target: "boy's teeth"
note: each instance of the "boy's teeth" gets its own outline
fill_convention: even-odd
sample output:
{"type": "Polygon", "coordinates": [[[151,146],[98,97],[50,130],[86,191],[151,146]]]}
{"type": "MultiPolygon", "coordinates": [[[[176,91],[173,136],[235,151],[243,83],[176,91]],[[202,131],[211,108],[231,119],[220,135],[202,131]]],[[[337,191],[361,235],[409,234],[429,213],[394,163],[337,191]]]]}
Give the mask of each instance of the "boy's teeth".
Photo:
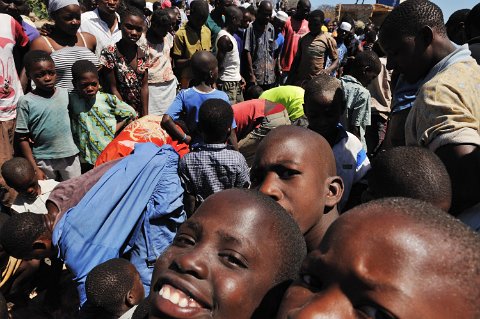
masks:
{"type": "Polygon", "coordinates": [[[187,307],[194,308],[201,308],[200,304],[193,299],[188,297],[185,293],[169,285],[165,284],[160,290],[158,294],[165,299],[169,300],[170,302],[183,308],[187,307]]]}

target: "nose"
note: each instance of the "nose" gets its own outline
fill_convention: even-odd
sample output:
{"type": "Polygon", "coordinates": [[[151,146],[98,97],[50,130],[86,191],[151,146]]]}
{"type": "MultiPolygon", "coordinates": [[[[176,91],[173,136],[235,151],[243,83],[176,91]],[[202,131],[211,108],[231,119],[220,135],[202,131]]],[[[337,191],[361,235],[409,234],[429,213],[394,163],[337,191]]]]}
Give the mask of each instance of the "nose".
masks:
{"type": "Polygon", "coordinates": [[[283,194],[279,188],[277,184],[277,175],[272,172],[268,172],[270,173],[267,173],[263,181],[257,188],[259,191],[272,198],[276,201],[280,201],[283,198],[283,194]]]}
{"type": "Polygon", "coordinates": [[[301,307],[290,311],[287,316],[288,319],[355,319],[356,315],[351,303],[345,295],[341,291],[339,288],[335,287],[321,292],[314,295],[301,307]]]}
{"type": "Polygon", "coordinates": [[[175,269],[181,273],[189,274],[199,279],[204,279],[208,277],[209,270],[208,267],[208,262],[205,254],[200,253],[198,250],[186,252],[187,253],[180,254],[175,258],[174,263],[175,269]]]}

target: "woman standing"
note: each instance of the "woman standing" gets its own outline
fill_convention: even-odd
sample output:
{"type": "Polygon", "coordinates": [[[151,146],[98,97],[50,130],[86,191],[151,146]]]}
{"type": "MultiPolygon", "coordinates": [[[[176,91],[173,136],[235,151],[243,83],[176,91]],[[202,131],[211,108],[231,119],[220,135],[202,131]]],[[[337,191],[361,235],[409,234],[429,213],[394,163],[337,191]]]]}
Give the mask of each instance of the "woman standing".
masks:
{"type": "Polygon", "coordinates": [[[89,60],[97,66],[100,64],[98,59],[94,53],[96,45],[96,40],[94,36],[88,33],[78,32],[81,21],[81,12],[79,4],[77,0],[50,0],[48,8],[49,14],[56,24],[48,36],[42,36],[33,41],[29,50],[41,50],[50,53],[55,65],[57,76],[56,86],[72,91],[73,89],[71,68],[74,62],[81,60],[89,60]]]}
{"type": "Polygon", "coordinates": [[[148,79],[147,54],[144,49],[138,46],[137,42],[140,38],[145,28],[145,16],[138,8],[130,7],[123,12],[121,19],[121,25],[122,39],[113,45],[107,46],[102,52],[100,58],[101,63],[105,68],[106,75],[110,84],[110,93],[114,94],[120,99],[130,105],[136,110],[140,117],[148,114],[148,79]]]}

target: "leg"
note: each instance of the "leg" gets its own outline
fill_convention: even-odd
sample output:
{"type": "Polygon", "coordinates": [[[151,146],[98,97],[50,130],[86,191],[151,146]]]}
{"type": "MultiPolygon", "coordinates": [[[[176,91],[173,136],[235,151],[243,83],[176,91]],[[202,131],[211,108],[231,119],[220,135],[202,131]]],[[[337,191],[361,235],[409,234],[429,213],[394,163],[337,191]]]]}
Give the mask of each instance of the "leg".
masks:
{"type": "Polygon", "coordinates": [[[59,159],[59,167],[57,168],[60,174],[62,181],[64,181],[81,175],[81,167],[79,158],[78,154],[74,156],[68,157],[67,158],[59,159]]]}
{"type": "Polygon", "coordinates": [[[55,168],[55,161],[57,160],[45,159],[37,159],[36,162],[37,162],[37,166],[44,172],[48,179],[53,179],[58,180],[57,177],[57,172],[55,168]]]}

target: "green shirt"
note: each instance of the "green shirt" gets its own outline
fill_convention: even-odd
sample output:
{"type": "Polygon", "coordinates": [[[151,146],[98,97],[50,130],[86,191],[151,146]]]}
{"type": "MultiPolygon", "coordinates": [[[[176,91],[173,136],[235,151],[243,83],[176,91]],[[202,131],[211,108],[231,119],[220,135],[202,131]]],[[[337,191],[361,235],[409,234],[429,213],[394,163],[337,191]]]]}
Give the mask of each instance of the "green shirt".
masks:
{"type": "Polygon", "coordinates": [[[304,115],[303,105],[304,103],[304,89],[300,87],[296,86],[281,86],[265,91],[260,97],[260,99],[265,99],[275,103],[278,103],[284,105],[288,113],[290,120],[293,121],[299,118],[304,115]]]}

